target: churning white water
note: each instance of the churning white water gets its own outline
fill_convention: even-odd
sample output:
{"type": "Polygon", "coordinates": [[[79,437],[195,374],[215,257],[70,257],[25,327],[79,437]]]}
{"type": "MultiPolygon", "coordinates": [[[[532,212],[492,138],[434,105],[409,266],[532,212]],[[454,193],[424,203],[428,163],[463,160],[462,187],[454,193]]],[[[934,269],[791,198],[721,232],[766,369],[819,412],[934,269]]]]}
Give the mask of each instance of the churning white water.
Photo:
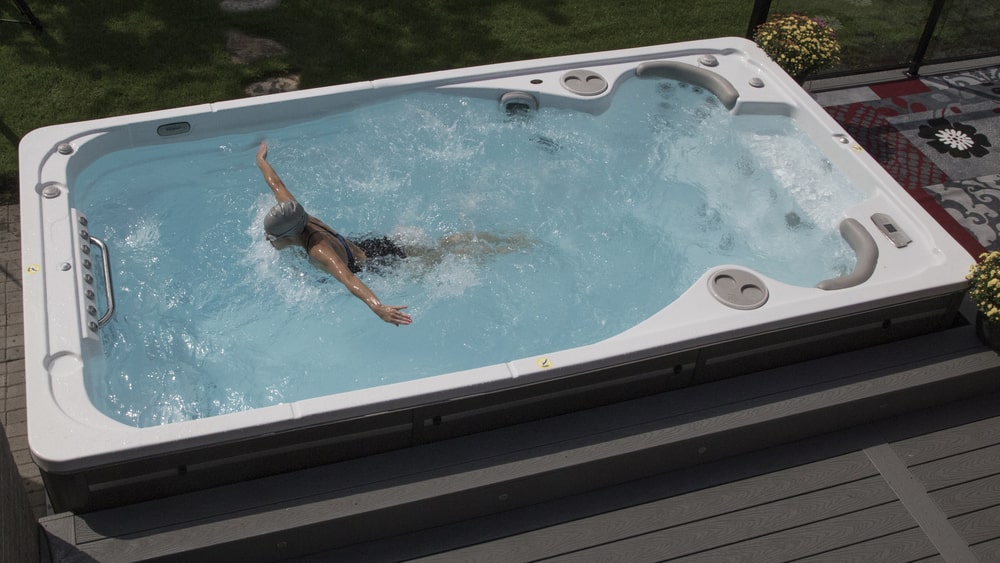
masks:
{"type": "Polygon", "coordinates": [[[602,115],[544,108],[531,115],[508,117],[493,101],[424,92],[286,128],[120,151],[104,157],[85,170],[72,190],[73,204],[90,218],[91,232],[110,246],[118,311],[102,332],[105,358],[88,364],[88,391],[98,408],[128,425],[147,426],[215,415],[461,370],[592,343],[616,334],[644,320],[674,300],[707,269],[723,263],[742,265],[787,283],[807,285],[851,271],[855,258],[836,230],[844,209],[864,197],[786,117],[732,116],[708,92],[673,81],[630,80],[619,86],[611,109],[602,115]],[[306,209],[347,236],[389,235],[406,247],[432,247],[439,238],[456,233],[486,233],[510,239],[497,245],[484,238],[437,257],[410,257],[380,271],[359,274],[385,304],[408,305],[414,324],[399,328],[383,323],[330,276],[310,265],[302,249],[276,251],[262,236],[262,217],[274,202],[253,161],[260,140],[269,141],[271,163],[306,209]]]}

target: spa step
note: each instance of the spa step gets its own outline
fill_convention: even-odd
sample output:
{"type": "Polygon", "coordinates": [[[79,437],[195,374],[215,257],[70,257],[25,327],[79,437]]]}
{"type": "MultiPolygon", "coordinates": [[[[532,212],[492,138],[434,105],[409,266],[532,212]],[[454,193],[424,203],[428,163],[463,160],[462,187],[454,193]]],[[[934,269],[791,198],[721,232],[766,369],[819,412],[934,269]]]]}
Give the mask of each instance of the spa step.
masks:
{"type": "Polygon", "coordinates": [[[371,541],[563,498],[667,472],[710,462],[1000,390],[1000,356],[980,345],[969,325],[939,333],[580,412],[258,480],[83,515],[61,514],[41,520],[53,559],[84,554],[101,561],[132,560],[164,556],[210,558],[221,555],[249,560],[289,557],[371,541]]]}

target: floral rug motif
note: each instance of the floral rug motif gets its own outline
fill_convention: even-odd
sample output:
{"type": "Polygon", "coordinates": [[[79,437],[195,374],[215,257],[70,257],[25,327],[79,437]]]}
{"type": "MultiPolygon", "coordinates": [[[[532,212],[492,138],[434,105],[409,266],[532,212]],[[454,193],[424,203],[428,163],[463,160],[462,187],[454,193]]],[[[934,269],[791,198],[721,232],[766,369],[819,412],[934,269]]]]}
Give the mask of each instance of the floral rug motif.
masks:
{"type": "Polygon", "coordinates": [[[827,112],[927,210],[974,257],[985,248],[1000,250],[1000,98],[1000,66],[949,75],[909,80],[832,93],[824,98],[827,112]]]}
{"type": "Polygon", "coordinates": [[[986,148],[992,146],[985,134],[977,132],[975,127],[955,121],[953,123],[943,118],[933,118],[928,120],[928,124],[920,126],[919,137],[930,140],[926,143],[942,154],[946,153],[951,157],[967,159],[971,156],[982,157],[990,153],[986,148]]]}
{"type": "Polygon", "coordinates": [[[886,118],[892,125],[951,179],[977,178],[1000,170],[1000,134],[1000,98],[997,102],[989,101],[958,106],[950,106],[940,109],[886,118]]]}
{"type": "Polygon", "coordinates": [[[1000,84],[1000,66],[982,68],[964,71],[922,79],[934,87],[967,89],[981,94],[987,97],[995,97],[998,93],[997,88],[1000,84]]]}
{"type": "Polygon", "coordinates": [[[926,191],[959,223],[965,227],[979,242],[987,250],[1000,250],[1000,177],[1000,173],[977,178],[947,182],[925,187],[926,191]]]}

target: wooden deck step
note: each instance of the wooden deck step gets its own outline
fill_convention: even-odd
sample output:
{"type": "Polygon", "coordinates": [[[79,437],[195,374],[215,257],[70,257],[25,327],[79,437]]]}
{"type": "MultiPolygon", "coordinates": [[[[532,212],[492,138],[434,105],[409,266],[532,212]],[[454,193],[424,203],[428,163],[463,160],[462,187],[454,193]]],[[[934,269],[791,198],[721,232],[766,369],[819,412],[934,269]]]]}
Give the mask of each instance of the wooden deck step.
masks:
{"type": "MultiPolygon", "coordinates": [[[[320,467],[119,508],[78,515],[60,514],[41,520],[54,558],[86,555],[101,561],[138,560],[157,557],[237,557],[243,560],[269,560],[340,548],[468,521],[702,465],[930,407],[1000,390],[1000,357],[979,344],[969,326],[917,338],[533,422],[320,467]]],[[[897,507],[871,506],[871,517],[880,522],[894,521],[897,507]]],[[[996,519],[988,512],[969,524],[970,528],[996,519]]],[[[849,496],[876,484],[852,483],[849,496]]],[[[906,533],[905,528],[885,528],[885,534],[906,533]]],[[[882,494],[872,490],[861,496],[882,494]]]]}

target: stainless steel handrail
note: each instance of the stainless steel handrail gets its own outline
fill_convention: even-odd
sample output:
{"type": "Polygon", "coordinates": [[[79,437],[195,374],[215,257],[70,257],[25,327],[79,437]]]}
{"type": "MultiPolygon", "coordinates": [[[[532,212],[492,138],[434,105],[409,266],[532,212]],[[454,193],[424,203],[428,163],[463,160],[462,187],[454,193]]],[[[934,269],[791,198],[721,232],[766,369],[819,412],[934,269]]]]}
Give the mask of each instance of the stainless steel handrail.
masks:
{"type": "Polygon", "coordinates": [[[111,273],[110,258],[107,247],[103,241],[96,237],[90,235],[90,242],[94,245],[98,247],[101,253],[103,272],[105,284],[105,291],[108,310],[97,322],[99,328],[103,327],[111,318],[115,309],[115,304],[113,292],[111,273]]]}

